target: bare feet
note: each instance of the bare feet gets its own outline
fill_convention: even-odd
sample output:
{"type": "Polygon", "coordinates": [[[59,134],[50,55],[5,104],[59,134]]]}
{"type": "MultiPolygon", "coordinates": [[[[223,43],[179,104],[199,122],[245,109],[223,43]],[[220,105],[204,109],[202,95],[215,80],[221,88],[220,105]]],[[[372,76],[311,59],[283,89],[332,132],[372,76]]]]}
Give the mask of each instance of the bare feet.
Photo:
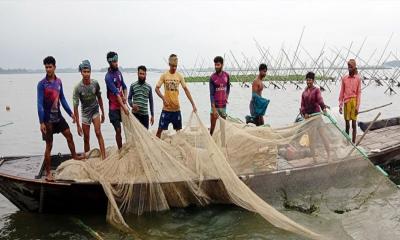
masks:
{"type": "Polygon", "coordinates": [[[54,182],[54,178],[51,172],[49,172],[46,174],[45,181],[50,182],[54,182]]]}
{"type": "Polygon", "coordinates": [[[74,156],[73,157],[74,160],[84,160],[82,161],[86,160],[86,156],[83,152],[83,154],[78,154],[80,155],[77,154],[74,156]]]}

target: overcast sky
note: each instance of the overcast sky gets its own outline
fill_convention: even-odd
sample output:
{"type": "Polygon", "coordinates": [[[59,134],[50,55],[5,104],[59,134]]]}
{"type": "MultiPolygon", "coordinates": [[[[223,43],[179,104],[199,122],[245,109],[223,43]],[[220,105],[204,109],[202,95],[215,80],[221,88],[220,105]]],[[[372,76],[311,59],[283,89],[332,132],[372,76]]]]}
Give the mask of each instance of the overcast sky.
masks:
{"type": "Polygon", "coordinates": [[[208,59],[216,55],[223,55],[231,50],[240,56],[242,52],[248,56],[259,57],[253,38],[277,53],[284,42],[285,47],[294,49],[304,26],[305,30],[302,44],[315,55],[325,42],[330,46],[342,47],[347,46],[353,41],[355,50],[368,37],[363,52],[366,56],[375,49],[382,51],[391,34],[394,34],[388,51],[398,52],[400,48],[400,1],[258,1],[98,1],[31,1],[16,0],[12,1],[0,1],[0,68],[41,68],[42,59],[48,55],[56,56],[58,68],[76,67],[82,59],[89,59],[95,68],[106,67],[105,54],[110,50],[118,51],[120,58],[120,64],[129,68],[143,64],[153,67],[161,68],[165,67],[164,59],[171,53],[176,53],[187,67],[192,66],[198,56],[208,59]]]}

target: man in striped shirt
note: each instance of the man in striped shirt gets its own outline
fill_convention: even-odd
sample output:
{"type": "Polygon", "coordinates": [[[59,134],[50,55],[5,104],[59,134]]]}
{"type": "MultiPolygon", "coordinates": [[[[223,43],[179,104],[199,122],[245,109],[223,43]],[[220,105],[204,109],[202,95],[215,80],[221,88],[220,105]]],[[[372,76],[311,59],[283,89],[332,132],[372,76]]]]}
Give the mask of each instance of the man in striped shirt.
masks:
{"type": "Polygon", "coordinates": [[[128,98],[129,105],[132,107],[132,112],[135,117],[140,121],[145,128],[149,129],[149,124],[148,105],[150,105],[150,111],[151,115],[150,122],[152,126],[154,122],[154,113],[153,104],[152,89],[150,85],[146,83],[146,74],[147,70],[145,66],[139,66],[137,71],[138,75],[138,81],[134,82],[130,87],[128,98]]]}

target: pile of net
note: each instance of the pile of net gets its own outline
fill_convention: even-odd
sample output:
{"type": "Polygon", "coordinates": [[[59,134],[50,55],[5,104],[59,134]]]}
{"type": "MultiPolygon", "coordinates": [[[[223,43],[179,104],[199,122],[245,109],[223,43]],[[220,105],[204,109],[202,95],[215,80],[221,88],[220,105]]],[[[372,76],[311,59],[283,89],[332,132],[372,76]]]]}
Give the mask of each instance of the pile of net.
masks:
{"type": "Polygon", "coordinates": [[[212,138],[196,114],[192,114],[186,127],[176,134],[165,134],[161,140],[143,127],[132,115],[128,117],[123,115],[123,123],[126,142],[120,150],[108,147],[105,161],[95,157],[84,162],[71,160],[63,163],[57,169],[56,178],[60,180],[73,180],[79,182],[100,182],[109,200],[107,220],[120,229],[133,232],[134,227],[127,226],[122,215],[129,214],[140,214],[150,211],[163,211],[174,207],[199,206],[215,203],[235,204],[248,210],[259,214],[274,226],[313,239],[384,239],[385,234],[392,239],[400,236],[399,222],[400,216],[398,209],[399,204],[396,187],[372,165],[359,150],[355,149],[333,121],[322,116],[317,116],[305,121],[284,128],[256,127],[231,121],[219,120],[212,138]],[[372,226],[379,227],[379,231],[372,230],[372,226]]]}

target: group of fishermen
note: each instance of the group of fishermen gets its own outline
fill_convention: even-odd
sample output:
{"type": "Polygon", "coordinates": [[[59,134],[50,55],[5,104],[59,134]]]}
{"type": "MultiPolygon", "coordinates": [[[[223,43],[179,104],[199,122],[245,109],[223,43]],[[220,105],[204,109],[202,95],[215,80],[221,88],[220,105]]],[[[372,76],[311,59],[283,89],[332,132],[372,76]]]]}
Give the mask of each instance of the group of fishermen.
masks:
{"type": "MultiPolygon", "coordinates": [[[[46,75],[37,85],[37,100],[38,112],[42,137],[46,144],[44,161],[47,181],[54,181],[51,171],[51,151],[53,143],[53,134],[62,133],[66,139],[73,159],[80,160],[85,159],[85,154],[77,154],[69,125],[63,117],[60,110],[60,103],[76,125],[78,134],[84,138],[84,153],[90,151],[90,127],[93,123],[96,137],[98,141],[102,159],[106,158],[105,145],[101,130],[101,125],[105,120],[105,114],[99,82],[91,78],[91,63],[87,60],[82,61],[78,68],[83,78],[73,89],[73,112],[69,107],[64,94],[62,82],[55,74],[56,66],[56,60],[51,55],[42,60],[46,71],[46,75]],[[81,113],[77,110],[81,103],[81,113]]],[[[109,67],[105,77],[109,107],[109,119],[115,130],[115,137],[118,148],[122,147],[121,125],[122,119],[121,114],[129,115],[129,106],[133,114],[147,130],[150,124],[154,125],[154,109],[152,88],[146,81],[147,70],[145,66],[138,66],[137,71],[138,80],[131,84],[129,92],[121,72],[118,67],[118,53],[110,52],[106,55],[109,67]]],[[[164,101],[156,136],[160,138],[162,133],[171,123],[176,131],[182,130],[182,120],[179,101],[179,87],[182,87],[195,113],[197,109],[183,76],[177,71],[178,57],[172,53],[168,58],[169,70],[163,73],[156,85],[155,92],[164,101]],[[159,90],[163,85],[164,93],[159,90]]],[[[223,70],[224,60],[220,55],[214,58],[215,72],[210,76],[209,85],[211,106],[210,113],[210,134],[213,134],[218,117],[227,118],[226,112],[231,84],[229,74],[223,70]]],[[[344,105],[344,115],[346,122],[346,132],[349,133],[349,121],[352,120],[353,136],[355,142],[357,116],[360,103],[361,83],[357,70],[355,62],[352,58],[348,63],[349,74],[343,77],[339,100],[341,113],[344,105]]],[[[247,122],[251,122],[258,126],[264,125],[264,117],[269,101],[261,96],[264,86],[263,81],[267,73],[267,64],[260,64],[258,75],[252,84],[252,95],[250,103],[250,111],[251,115],[246,117],[247,122]]],[[[300,112],[305,119],[321,111],[326,111],[326,106],[322,98],[319,88],[314,86],[315,74],[311,72],[306,74],[307,86],[302,95],[300,112]]]]}

